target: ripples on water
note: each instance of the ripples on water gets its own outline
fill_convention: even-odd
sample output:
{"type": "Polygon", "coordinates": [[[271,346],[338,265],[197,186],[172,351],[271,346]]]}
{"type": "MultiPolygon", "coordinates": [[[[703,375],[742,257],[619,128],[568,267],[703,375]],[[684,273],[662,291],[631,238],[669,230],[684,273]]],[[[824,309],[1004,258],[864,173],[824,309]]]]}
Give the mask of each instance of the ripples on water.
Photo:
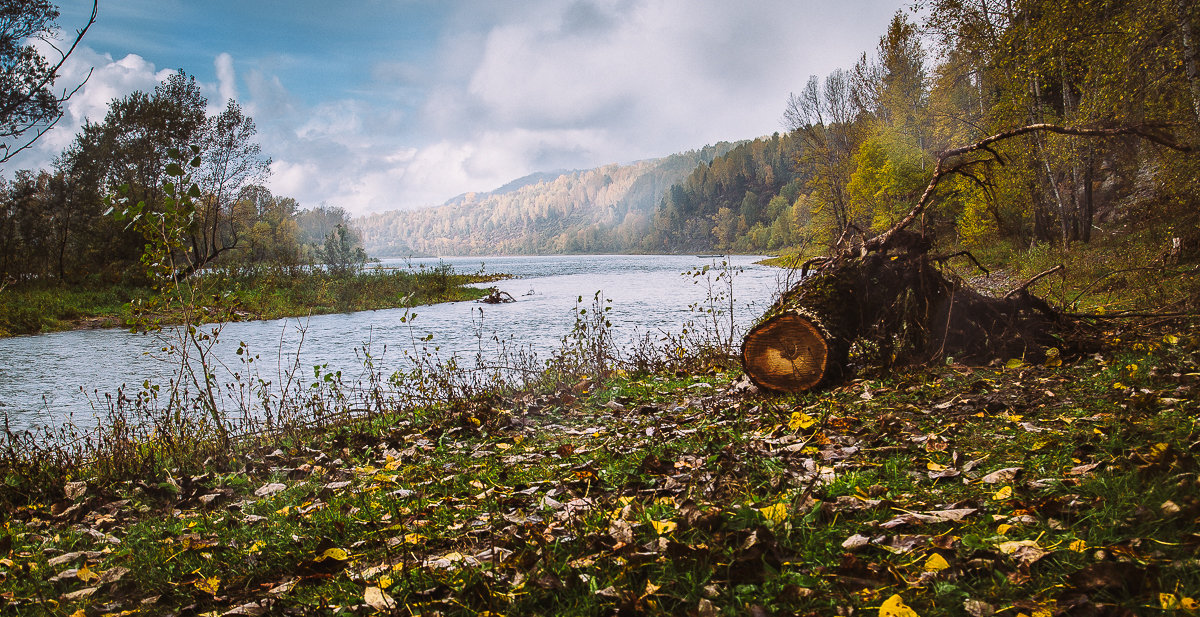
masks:
{"type": "MultiPolygon", "coordinates": [[[[215,355],[225,368],[218,368],[218,382],[228,382],[231,370],[246,373],[242,355],[236,353],[240,341],[260,359],[254,364],[260,376],[277,384],[285,380],[288,367],[299,366],[299,376],[312,377],[314,364],[352,376],[363,372],[361,350],[367,345],[384,375],[406,367],[403,350],[438,346],[440,356],[496,353],[498,341],[511,348],[528,348],[544,359],[557,347],[574,324],[577,299],[590,308],[594,293],[600,290],[613,307],[609,314],[615,340],[621,347],[632,343],[636,333],[679,332],[687,321],[701,318],[690,306],[704,301],[709,292],[704,277],[683,276],[684,271],[719,264],[721,260],[691,256],[584,256],[507,257],[386,260],[381,267],[428,268],[444,261],[460,272],[510,273],[519,278],[491,283],[519,300],[512,304],[492,305],[464,302],[412,308],[417,317],[402,324],[403,308],[280,320],[231,323],[223,327],[215,355]],[[419,339],[433,335],[427,344],[419,339]]],[[[68,419],[80,427],[94,426],[97,417],[88,398],[102,401],[124,384],[136,390],[146,381],[165,385],[172,376],[172,363],[155,357],[162,344],[155,336],[112,330],[86,330],[0,339],[0,411],[7,414],[12,429],[59,425],[68,419]]],[[[734,277],[735,321],[743,329],[767,307],[782,284],[780,270],[752,264],[758,258],[734,255],[729,262],[742,270],[734,277]]]]}

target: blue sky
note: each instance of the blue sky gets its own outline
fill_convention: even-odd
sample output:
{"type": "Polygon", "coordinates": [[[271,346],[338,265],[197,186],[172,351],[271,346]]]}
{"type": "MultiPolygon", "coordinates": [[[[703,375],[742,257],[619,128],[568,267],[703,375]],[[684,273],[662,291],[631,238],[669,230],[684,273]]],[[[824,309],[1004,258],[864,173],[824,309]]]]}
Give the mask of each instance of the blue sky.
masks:
{"type": "MultiPolygon", "coordinates": [[[[742,3],[723,0],[322,0],[100,0],[99,19],[64,73],[64,84],[93,70],[59,127],[4,171],[44,165],[66,146],[86,118],[101,121],[109,101],[138,89],[147,91],[178,67],[197,78],[215,109],[234,97],[256,121],[263,150],[273,158],[269,188],[311,207],[325,202],[356,213],[436,205],[462,192],[490,190],[534,171],[586,168],[665,155],[719,141],[749,138],[777,132],[788,92],[802,88],[808,76],[850,67],[862,52],[872,52],[891,15],[908,5],[904,0],[754,0],[742,3]]],[[[60,0],[60,25],[69,32],[84,21],[91,2],[60,0]]]]}

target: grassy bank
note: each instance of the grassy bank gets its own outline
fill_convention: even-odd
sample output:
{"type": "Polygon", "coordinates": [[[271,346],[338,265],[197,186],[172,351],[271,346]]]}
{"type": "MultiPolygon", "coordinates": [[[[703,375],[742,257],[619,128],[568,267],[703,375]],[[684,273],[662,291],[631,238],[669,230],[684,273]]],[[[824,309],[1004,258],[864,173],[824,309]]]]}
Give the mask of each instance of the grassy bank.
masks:
{"type": "MultiPolygon", "coordinates": [[[[229,293],[237,317],[245,319],[267,319],[390,308],[475,299],[487,293],[464,285],[498,280],[502,275],[456,273],[447,265],[413,271],[399,270],[370,270],[355,274],[335,276],[321,271],[295,270],[268,270],[247,274],[212,273],[215,291],[229,293]]],[[[0,291],[0,337],[92,327],[122,327],[132,319],[129,304],[132,299],[149,297],[150,290],[134,286],[97,284],[72,286],[52,285],[10,286],[0,291]]]]}
{"type": "MultiPolygon", "coordinates": [[[[520,364],[520,355],[436,365],[428,355],[403,372],[348,383],[341,374],[322,374],[267,402],[279,412],[269,431],[228,431],[225,444],[201,414],[166,407],[139,433],[117,407],[104,430],[52,447],[36,435],[8,434],[0,451],[0,615],[368,615],[922,615],[1185,615],[1200,611],[1200,334],[1193,321],[1090,320],[1090,345],[1034,365],[1015,360],[977,367],[946,362],[892,371],[865,369],[856,379],[822,392],[777,397],[752,388],[732,361],[676,339],[621,355],[607,348],[603,307],[578,311],[576,326],[551,361],[520,364]]],[[[1078,288],[1106,312],[1163,294],[1164,304],[1188,308],[1187,268],[1166,268],[1154,277],[1111,272],[1090,249],[1063,256],[1094,266],[1102,281],[1067,279],[1040,282],[1042,292],[1070,299],[1078,288]]],[[[1056,260],[1034,251],[1014,260],[1014,270],[980,280],[1004,292],[1056,260]]]]}
{"type": "Polygon", "coordinates": [[[856,380],[831,391],[791,397],[770,397],[746,387],[736,370],[698,364],[648,372],[616,372],[604,381],[563,376],[522,392],[379,412],[365,418],[236,443],[231,451],[209,450],[210,458],[171,459],[165,449],[131,467],[113,458],[56,467],[49,457],[31,462],[10,450],[3,461],[5,528],[0,539],[0,609],[7,614],[305,614],[588,615],[637,613],[710,615],[873,614],[900,601],[920,615],[1186,614],[1200,598],[1200,467],[1197,463],[1200,336],[1168,327],[1154,332],[1113,330],[1095,354],[1039,366],[970,367],[951,364],[856,380]]]}

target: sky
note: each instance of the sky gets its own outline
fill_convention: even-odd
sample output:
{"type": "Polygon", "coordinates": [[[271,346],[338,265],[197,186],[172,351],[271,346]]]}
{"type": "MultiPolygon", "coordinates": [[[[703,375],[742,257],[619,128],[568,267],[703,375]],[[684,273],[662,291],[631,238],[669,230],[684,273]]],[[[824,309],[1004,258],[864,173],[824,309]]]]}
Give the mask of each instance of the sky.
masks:
{"type": "MultiPolygon", "coordinates": [[[[272,159],[267,187],[275,194],[295,197],[303,207],[340,206],[354,214],[437,205],[464,192],[489,191],[532,172],[578,169],[664,156],[722,141],[748,139],[783,130],[782,117],[788,93],[802,89],[808,77],[852,66],[862,52],[872,54],[892,15],[910,2],[899,0],[395,0],[100,0],[98,19],[64,69],[59,87],[78,83],[91,71],[84,87],[69,101],[61,123],[2,171],[45,167],[70,143],[85,120],[102,121],[110,101],[139,89],[147,92],[178,68],[197,78],[214,114],[233,97],[256,122],[262,151],[272,159]]],[[[91,8],[90,0],[59,0],[60,26],[66,34],[82,26],[91,8]]]]}

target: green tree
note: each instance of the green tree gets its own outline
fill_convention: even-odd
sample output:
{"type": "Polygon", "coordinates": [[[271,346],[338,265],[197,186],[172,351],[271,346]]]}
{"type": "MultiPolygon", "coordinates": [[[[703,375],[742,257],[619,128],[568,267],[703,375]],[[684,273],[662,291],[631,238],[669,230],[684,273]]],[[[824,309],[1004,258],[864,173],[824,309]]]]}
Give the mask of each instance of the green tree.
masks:
{"type": "Polygon", "coordinates": [[[49,45],[58,55],[48,60],[31,42],[38,40],[50,42],[57,29],[56,21],[59,15],[55,6],[46,0],[0,0],[0,164],[5,163],[18,153],[27,148],[58,122],[63,113],[62,106],[83,84],[77,84],[72,89],[54,90],[60,70],[96,19],[98,6],[94,0],[89,20],[77,33],[63,52],[61,46],[49,45]]]}
{"type": "Polygon", "coordinates": [[[335,275],[345,275],[355,273],[362,269],[367,260],[367,256],[356,233],[348,225],[339,224],[326,237],[323,247],[317,253],[318,258],[327,268],[329,272],[335,275]]]}

